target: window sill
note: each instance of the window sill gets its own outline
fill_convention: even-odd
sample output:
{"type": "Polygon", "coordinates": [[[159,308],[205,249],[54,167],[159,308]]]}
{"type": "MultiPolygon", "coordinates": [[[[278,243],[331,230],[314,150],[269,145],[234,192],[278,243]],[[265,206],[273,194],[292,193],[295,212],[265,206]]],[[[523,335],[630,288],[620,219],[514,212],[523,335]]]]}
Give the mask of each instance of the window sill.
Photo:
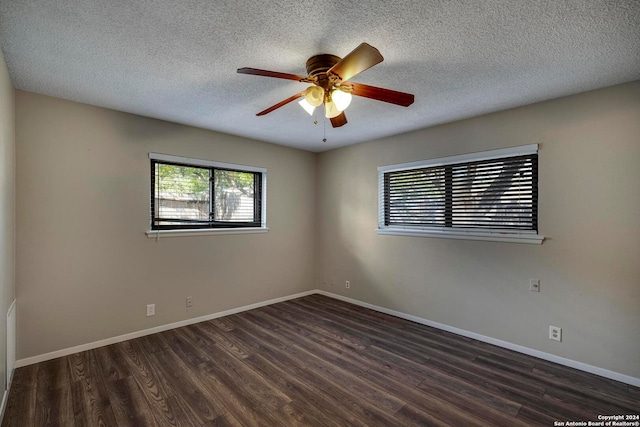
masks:
{"type": "Polygon", "coordinates": [[[473,240],[514,243],[535,244],[542,244],[545,237],[541,235],[530,233],[524,233],[520,234],[516,233],[494,232],[475,232],[436,230],[406,229],[401,228],[385,228],[376,230],[379,235],[393,235],[438,238],[452,239],[473,240]]]}
{"type": "Polygon", "coordinates": [[[255,228],[229,228],[211,229],[179,230],[147,230],[145,233],[149,239],[156,239],[171,237],[184,237],[201,236],[216,235],[239,234],[247,234],[266,233],[269,229],[266,227],[257,227],[255,228]]]}

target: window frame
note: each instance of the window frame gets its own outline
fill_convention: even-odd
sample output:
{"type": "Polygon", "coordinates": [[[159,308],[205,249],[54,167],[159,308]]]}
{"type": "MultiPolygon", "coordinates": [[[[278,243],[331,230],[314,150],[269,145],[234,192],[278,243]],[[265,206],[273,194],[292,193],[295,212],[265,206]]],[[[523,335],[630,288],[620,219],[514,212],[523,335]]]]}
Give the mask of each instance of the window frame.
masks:
{"type": "Polygon", "coordinates": [[[149,160],[151,181],[149,188],[149,228],[146,232],[148,237],[157,239],[161,236],[165,237],[179,237],[201,235],[230,234],[262,233],[268,231],[266,219],[267,181],[267,168],[251,166],[177,156],[165,154],[149,152],[149,160]],[[154,226],[153,209],[155,183],[153,179],[155,172],[154,167],[157,162],[181,166],[205,168],[212,170],[225,170],[260,174],[260,193],[258,197],[260,204],[253,207],[260,210],[260,223],[226,223],[220,222],[214,225],[210,224],[199,227],[180,226],[171,228],[154,226]]]}
{"type": "Polygon", "coordinates": [[[544,236],[540,235],[537,230],[507,229],[486,227],[478,228],[445,227],[433,226],[386,225],[385,194],[385,173],[434,167],[438,167],[464,163],[514,157],[525,155],[538,154],[538,144],[530,144],[528,145],[473,153],[383,166],[378,167],[378,224],[377,233],[381,235],[393,235],[473,240],[539,244],[544,240],[544,236]]]}

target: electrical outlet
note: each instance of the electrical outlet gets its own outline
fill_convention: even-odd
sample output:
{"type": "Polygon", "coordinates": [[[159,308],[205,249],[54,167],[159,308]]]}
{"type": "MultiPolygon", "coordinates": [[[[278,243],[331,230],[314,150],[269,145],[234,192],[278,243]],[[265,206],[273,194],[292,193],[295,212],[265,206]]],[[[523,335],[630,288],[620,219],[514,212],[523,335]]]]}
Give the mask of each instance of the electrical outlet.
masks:
{"type": "Polygon", "coordinates": [[[535,292],[540,292],[540,280],[538,279],[530,279],[530,291],[535,292]]]}
{"type": "Polygon", "coordinates": [[[155,304],[148,304],[146,307],[146,315],[147,317],[156,315],[155,314],[155,304]]]}
{"type": "Polygon", "coordinates": [[[346,280],[348,281],[345,281],[345,288],[350,289],[350,281],[346,280]]]}
{"type": "Polygon", "coordinates": [[[549,338],[550,340],[554,340],[560,342],[562,341],[562,328],[554,326],[549,326],[549,338]]]}
{"type": "Polygon", "coordinates": [[[193,297],[189,296],[190,297],[186,297],[186,307],[188,308],[193,307],[193,297]]]}

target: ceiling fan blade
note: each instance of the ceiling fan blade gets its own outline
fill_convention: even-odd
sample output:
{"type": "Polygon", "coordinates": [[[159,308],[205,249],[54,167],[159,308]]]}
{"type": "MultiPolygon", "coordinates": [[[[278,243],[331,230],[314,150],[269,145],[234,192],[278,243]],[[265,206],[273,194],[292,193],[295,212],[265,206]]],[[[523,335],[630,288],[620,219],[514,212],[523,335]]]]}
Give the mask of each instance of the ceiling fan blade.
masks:
{"type": "Polygon", "coordinates": [[[346,115],[343,112],[337,116],[330,119],[333,128],[341,127],[347,123],[346,115]]]}
{"type": "Polygon", "coordinates": [[[377,49],[366,43],[363,43],[348,54],[340,61],[328,70],[327,73],[339,76],[342,81],[346,81],[352,78],[362,72],[383,61],[383,57],[377,49]]]}
{"type": "Polygon", "coordinates": [[[300,92],[300,93],[294,95],[268,108],[256,114],[258,116],[266,115],[267,114],[293,101],[299,98],[304,96],[304,92],[300,92]]]}
{"type": "Polygon", "coordinates": [[[382,88],[356,83],[350,82],[347,84],[353,88],[352,95],[359,96],[407,107],[414,102],[414,94],[406,93],[382,88]]]}
{"type": "Polygon", "coordinates": [[[299,81],[307,81],[309,77],[296,75],[285,73],[271,71],[245,67],[237,69],[237,73],[262,76],[278,78],[299,81]]]}

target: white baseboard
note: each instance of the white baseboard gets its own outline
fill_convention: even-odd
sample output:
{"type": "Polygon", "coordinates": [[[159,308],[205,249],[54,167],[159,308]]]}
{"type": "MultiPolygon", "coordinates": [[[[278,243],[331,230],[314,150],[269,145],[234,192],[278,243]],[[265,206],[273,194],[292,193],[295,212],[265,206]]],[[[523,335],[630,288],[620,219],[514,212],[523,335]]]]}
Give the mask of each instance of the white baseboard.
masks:
{"type": "Polygon", "coordinates": [[[630,376],[551,354],[454,327],[364,302],[322,290],[312,290],[224,311],[135,332],[48,353],[23,359],[17,360],[14,366],[17,368],[92,349],[140,337],[233,314],[313,294],[320,294],[401,318],[474,339],[562,365],[635,386],[640,388],[640,378],[630,376]]]}
{"type": "Polygon", "coordinates": [[[569,367],[628,384],[638,387],[640,387],[640,378],[630,376],[580,362],[533,349],[497,339],[454,327],[382,307],[367,303],[340,295],[318,289],[317,293],[367,308],[425,325],[491,344],[535,357],[569,367]]]}
{"type": "Polygon", "coordinates": [[[17,360],[14,367],[18,368],[72,354],[105,346],[148,335],[165,331],[230,315],[281,302],[317,293],[317,290],[312,290],[248,305],[194,318],[159,326],[93,342],[51,352],[35,356],[17,360]]]}

